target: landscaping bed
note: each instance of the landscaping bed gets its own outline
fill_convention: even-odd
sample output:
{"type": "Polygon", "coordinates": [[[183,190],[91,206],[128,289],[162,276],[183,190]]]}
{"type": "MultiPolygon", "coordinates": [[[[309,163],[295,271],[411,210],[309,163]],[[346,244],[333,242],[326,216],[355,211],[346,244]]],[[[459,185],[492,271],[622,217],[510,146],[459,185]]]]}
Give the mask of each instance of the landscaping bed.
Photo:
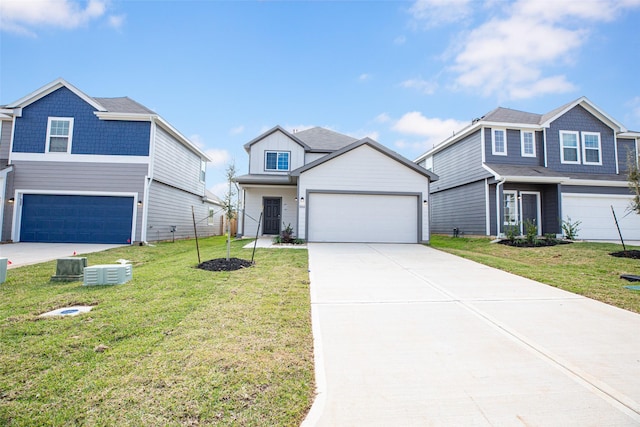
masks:
{"type": "MultiPolygon", "coordinates": [[[[0,287],[0,425],[20,426],[87,425],[140,426],[153,425],[253,425],[286,426],[300,425],[314,398],[313,343],[311,329],[307,253],[303,250],[256,250],[256,266],[231,272],[212,273],[197,268],[195,241],[177,241],[149,246],[130,246],[87,255],[89,265],[106,264],[122,258],[133,261],[133,279],[124,285],[83,287],[81,282],[49,282],[56,267],[55,261],[10,270],[6,281],[0,287]],[[72,316],[39,319],[38,315],[57,308],[90,304],[91,312],[72,316]]],[[[226,258],[225,237],[200,239],[200,251],[204,259],[226,258]]],[[[246,242],[232,242],[231,256],[241,259],[251,258],[251,250],[241,249],[246,242]]]]}

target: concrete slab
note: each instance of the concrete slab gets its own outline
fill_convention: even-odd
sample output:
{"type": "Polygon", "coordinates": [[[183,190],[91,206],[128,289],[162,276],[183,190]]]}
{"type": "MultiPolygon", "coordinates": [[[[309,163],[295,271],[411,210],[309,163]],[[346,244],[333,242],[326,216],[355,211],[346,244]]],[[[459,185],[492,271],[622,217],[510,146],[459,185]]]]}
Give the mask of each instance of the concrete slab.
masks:
{"type": "Polygon", "coordinates": [[[419,245],[397,245],[309,244],[312,307],[318,396],[303,426],[472,425],[528,425],[565,426],[638,425],[640,419],[640,343],[635,337],[640,327],[640,315],[622,310],[419,245]]]}
{"type": "Polygon", "coordinates": [[[78,255],[102,251],[113,248],[123,246],[115,244],[87,244],[65,243],[26,243],[20,242],[0,245],[0,257],[7,257],[11,263],[8,267],[9,269],[53,260],[60,258],[73,256],[74,252],[78,255]]]}

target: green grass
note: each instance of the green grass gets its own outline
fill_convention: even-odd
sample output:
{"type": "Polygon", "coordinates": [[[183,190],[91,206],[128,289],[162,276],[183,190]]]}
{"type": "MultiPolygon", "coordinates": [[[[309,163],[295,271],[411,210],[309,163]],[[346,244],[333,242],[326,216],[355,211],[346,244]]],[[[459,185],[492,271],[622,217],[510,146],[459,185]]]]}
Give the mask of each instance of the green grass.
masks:
{"type": "MultiPolygon", "coordinates": [[[[622,274],[640,275],[640,260],[614,257],[608,254],[622,250],[622,246],[615,244],[578,242],[572,244],[533,248],[520,248],[497,244],[491,244],[488,238],[455,238],[433,235],[431,239],[432,247],[490,266],[525,277],[628,310],[640,313],[640,291],[635,291],[624,288],[629,282],[618,277],[622,274]]],[[[627,246],[627,250],[639,248],[627,246]]]]}
{"type": "MultiPolygon", "coordinates": [[[[99,426],[180,425],[259,425],[280,426],[299,425],[311,405],[314,391],[312,336],[311,332],[307,251],[290,249],[257,249],[255,267],[233,272],[211,272],[196,269],[197,257],[194,240],[143,247],[128,247],[87,255],[90,265],[109,263],[121,258],[130,259],[134,265],[133,280],[123,285],[84,287],[81,282],[63,283],[48,280],[55,272],[55,261],[9,270],[7,282],[0,285],[0,426],[30,426],[95,425],[99,426]],[[94,305],[92,312],[78,316],[41,319],[38,314],[69,305],[94,305]],[[109,347],[103,353],[95,350],[100,344],[109,347]]],[[[226,253],[224,237],[201,239],[202,260],[224,257],[226,253]]],[[[252,251],[241,248],[246,242],[233,242],[231,256],[250,259],[252,251]]]]}

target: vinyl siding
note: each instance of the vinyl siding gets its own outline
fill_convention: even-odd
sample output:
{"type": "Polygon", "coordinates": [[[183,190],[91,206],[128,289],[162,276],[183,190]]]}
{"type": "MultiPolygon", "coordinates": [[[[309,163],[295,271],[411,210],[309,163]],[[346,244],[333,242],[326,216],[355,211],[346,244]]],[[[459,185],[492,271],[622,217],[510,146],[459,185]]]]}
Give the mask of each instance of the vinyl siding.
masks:
{"type": "Polygon", "coordinates": [[[190,150],[170,135],[159,126],[156,125],[154,154],[152,175],[153,179],[195,194],[200,196],[204,195],[205,184],[200,181],[201,161],[200,156],[190,150]]]}
{"type": "Polygon", "coordinates": [[[11,237],[13,218],[13,207],[15,206],[7,201],[11,198],[14,197],[13,186],[15,172],[8,172],[5,185],[5,194],[2,196],[4,212],[2,227],[2,234],[0,238],[1,241],[9,241],[11,237]]]}
{"type": "MultiPolygon", "coordinates": [[[[302,173],[298,180],[299,194],[304,196],[310,191],[325,191],[387,193],[417,193],[422,195],[421,200],[428,200],[429,179],[366,144],[356,148],[302,173]]],[[[429,218],[427,205],[422,205],[422,241],[429,241],[429,218]]],[[[306,207],[301,207],[298,216],[298,231],[301,238],[306,238],[306,207]]],[[[389,220],[393,222],[393,206],[389,206],[389,220]]]]}
{"type": "MultiPolygon", "coordinates": [[[[548,156],[547,157],[548,162],[547,166],[553,170],[563,172],[598,174],[616,174],[615,140],[614,131],[582,107],[576,106],[565,114],[552,122],[546,132],[548,156]],[[566,164],[561,163],[560,150],[560,131],[575,131],[580,132],[579,141],[580,150],[582,146],[582,132],[600,132],[602,165],[566,164]]],[[[582,159],[582,150],[579,155],[582,159]]]]}
{"type": "Polygon", "coordinates": [[[439,176],[439,180],[434,182],[431,187],[432,192],[440,191],[480,180],[491,176],[486,170],[482,168],[482,158],[480,136],[480,130],[442,151],[434,154],[433,159],[433,172],[439,176]]]}
{"type": "Polygon", "coordinates": [[[522,143],[521,130],[511,129],[506,129],[507,139],[507,156],[493,155],[492,153],[493,135],[492,128],[484,128],[485,140],[485,159],[486,163],[495,164],[505,164],[531,166],[540,166],[544,165],[544,154],[543,133],[538,131],[534,132],[535,138],[536,157],[530,157],[522,156],[522,143]]]}
{"type": "Polygon", "coordinates": [[[290,152],[289,165],[289,171],[296,169],[305,164],[305,150],[301,145],[279,131],[276,131],[263,139],[255,143],[251,146],[250,153],[249,174],[274,174],[278,175],[286,174],[288,171],[265,171],[265,151],[277,151],[290,152]]]}
{"type": "Polygon", "coordinates": [[[194,231],[192,206],[194,210],[198,237],[210,236],[219,233],[220,225],[209,225],[207,220],[210,206],[216,208],[217,206],[203,202],[201,197],[157,182],[152,182],[149,193],[148,217],[146,235],[146,241],[172,240],[171,226],[176,226],[175,239],[195,238],[194,231]]]}
{"type": "MultiPolygon", "coordinates": [[[[273,187],[251,187],[245,188],[245,196],[244,203],[245,215],[243,223],[244,227],[243,235],[247,237],[255,237],[258,227],[258,223],[263,207],[263,200],[265,197],[282,198],[281,210],[282,220],[280,226],[291,224],[297,236],[297,203],[295,200],[297,194],[295,187],[289,187],[275,186],[273,187]]],[[[260,224],[260,236],[262,233],[262,224],[260,224]]]]}
{"type": "Polygon", "coordinates": [[[12,121],[2,120],[4,121],[0,121],[1,130],[0,131],[0,160],[4,160],[9,158],[10,147],[11,141],[11,137],[12,121]]]}
{"type": "Polygon", "coordinates": [[[617,139],[618,149],[618,165],[620,173],[625,174],[628,170],[629,161],[633,163],[637,162],[636,155],[636,147],[634,139],[617,139]]]}
{"type": "Polygon", "coordinates": [[[468,235],[486,235],[486,212],[485,181],[481,180],[461,186],[443,191],[431,194],[431,221],[432,233],[451,234],[454,228],[458,228],[461,233],[468,235]]]}

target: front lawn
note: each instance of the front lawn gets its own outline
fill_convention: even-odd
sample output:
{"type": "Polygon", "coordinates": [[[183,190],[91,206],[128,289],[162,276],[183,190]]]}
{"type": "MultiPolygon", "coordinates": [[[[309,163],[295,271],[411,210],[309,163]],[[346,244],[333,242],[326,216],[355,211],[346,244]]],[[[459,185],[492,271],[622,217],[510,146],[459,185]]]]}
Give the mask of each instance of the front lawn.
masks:
{"type": "MultiPolygon", "coordinates": [[[[7,282],[0,284],[0,425],[16,426],[79,425],[142,426],[249,425],[289,426],[299,425],[311,405],[314,391],[312,336],[311,332],[307,251],[283,249],[274,250],[258,249],[255,267],[231,272],[211,272],[194,268],[198,263],[194,240],[143,247],[133,246],[87,255],[89,265],[111,263],[120,258],[132,260],[133,280],[123,285],[84,287],[81,282],[65,283],[48,281],[55,272],[56,261],[9,270],[7,282]],[[73,317],[39,319],[38,314],[70,305],[94,305],[92,312],[73,317]]],[[[224,237],[201,239],[202,261],[226,256],[224,237]]],[[[244,242],[233,242],[231,257],[250,259],[252,251],[241,249],[244,242]]]]}
{"type": "MultiPolygon", "coordinates": [[[[622,246],[615,244],[578,242],[571,244],[546,247],[522,248],[490,243],[488,238],[456,238],[435,235],[431,236],[431,246],[435,248],[525,277],[635,312],[640,313],[640,292],[624,288],[625,285],[633,285],[639,283],[630,283],[618,277],[622,274],[640,275],[640,260],[614,257],[608,253],[622,251],[622,246]]],[[[627,246],[627,250],[639,248],[627,246]]]]}

